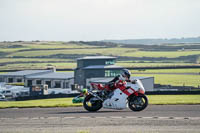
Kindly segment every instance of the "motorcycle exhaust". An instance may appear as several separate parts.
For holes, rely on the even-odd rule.
[[[101,98],[96,94],[89,90],[87,90],[88,93],[100,100],[103,101],[103,99]]]

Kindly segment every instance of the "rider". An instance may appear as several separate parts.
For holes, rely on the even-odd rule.
[[[128,82],[132,82],[130,80],[131,72],[127,69],[122,69],[120,75],[117,76],[112,80],[108,82],[109,87],[111,90],[115,89],[115,83],[120,80]]]

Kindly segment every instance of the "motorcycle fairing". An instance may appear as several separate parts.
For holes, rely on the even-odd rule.
[[[114,93],[112,97],[107,99],[103,102],[103,106],[104,108],[117,109],[123,109],[127,108],[127,97],[129,96],[124,93],[118,88],[114,90]]]

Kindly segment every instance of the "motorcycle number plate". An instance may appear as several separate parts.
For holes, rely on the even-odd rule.
[[[135,92],[131,89],[126,90],[131,94]]]
[[[130,88],[129,89],[125,89],[123,92],[127,95],[129,96],[134,93],[134,90]]]

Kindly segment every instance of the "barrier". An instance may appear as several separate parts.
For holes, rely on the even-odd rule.
[[[16,101],[33,100],[39,99],[43,99],[58,98],[64,98],[71,97],[75,97],[81,94],[79,93],[75,93],[73,94],[60,94],[46,95],[31,96],[19,97],[15,98]]]
[[[186,95],[184,94],[191,95],[200,94],[200,91],[156,91],[152,92],[146,92],[147,95]]]

